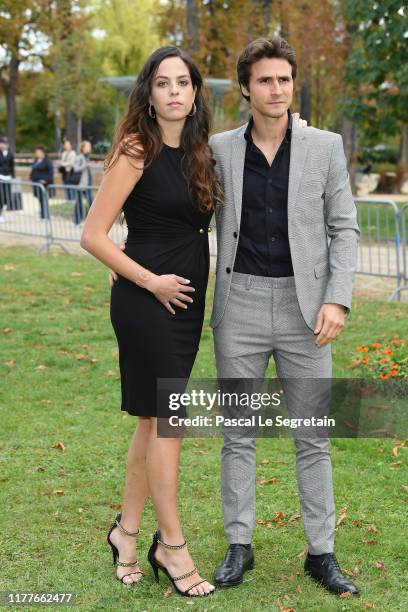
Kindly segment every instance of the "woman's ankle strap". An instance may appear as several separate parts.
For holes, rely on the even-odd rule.
[[[159,544],[168,549],[176,550],[177,549],[181,549],[185,547],[187,543],[186,540],[185,540],[183,544],[177,545],[171,545],[164,542],[159,538],[159,532],[157,532],[156,539],[158,544]]]
[[[129,536],[135,537],[136,536],[140,533],[140,529],[136,529],[138,530],[135,532],[131,532],[124,528],[120,523],[121,515],[118,515],[116,519],[115,520],[116,525],[119,527],[122,532]]]

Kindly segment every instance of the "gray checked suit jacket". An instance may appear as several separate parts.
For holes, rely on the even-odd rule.
[[[300,128],[294,121],[292,131],[288,196],[288,232],[297,296],[302,314],[307,325],[313,330],[318,312],[323,303],[338,303],[349,309],[351,305],[353,281],[356,267],[358,238],[360,234],[356,218],[356,210],[350,186],[341,135],[311,127]],[[232,274],[238,243],[241,217],[243,178],[246,143],[244,135],[247,123],[239,128],[211,136],[210,143],[216,163],[216,172],[224,190],[225,202],[216,208],[217,250],[216,279],[212,314],[210,324],[215,329],[221,322],[229,296]]]

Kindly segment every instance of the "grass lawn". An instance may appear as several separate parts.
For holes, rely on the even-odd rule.
[[[0,338],[1,481],[0,590],[77,593],[77,610],[147,611],[176,610],[264,610],[329,611],[373,609],[391,611],[408,609],[407,577],[407,447],[391,439],[352,440],[338,439],[331,441],[337,514],[336,552],[341,566],[353,575],[363,595],[357,600],[334,598],[302,575],[305,540],[300,519],[292,440],[258,440],[257,478],[258,484],[257,520],[254,536],[256,566],[239,589],[218,590],[213,597],[199,601],[165,594],[169,585],[164,577],[157,586],[145,558],[156,525],[150,502],[146,510],[139,540],[139,558],[147,575],[137,587],[128,591],[116,580],[105,535],[121,504],[125,457],[135,418],[121,412],[116,340],[109,319],[109,293],[106,270],[92,258],[61,254],[58,250],[48,256],[36,254],[34,248],[1,247],[0,252],[1,311]],[[226,551],[219,495],[219,461],[220,439],[188,439],[183,442],[180,505],[186,538],[200,571],[209,578]],[[334,376],[352,376],[350,365],[355,346],[403,335],[408,315],[408,305],[356,298],[351,316],[334,349]],[[207,320],[194,376],[209,377],[215,375],[211,336]],[[276,477],[275,485],[260,483]]]

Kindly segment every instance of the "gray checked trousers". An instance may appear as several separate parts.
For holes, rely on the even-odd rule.
[[[247,275],[233,272],[231,290],[224,315],[220,323],[214,330],[214,340],[218,378],[263,379],[271,356],[275,361],[278,377],[290,386],[289,393],[285,391],[289,416],[313,416],[315,407],[297,387],[296,379],[330,379],[332,374],[331,349],[329,345],[318,349],[315,344],[315,336],[302,317],[297,298],[294,277],[273,278]],[[333,553],[335,521],[335,511],[329,443],[329,439],[312,435],[304,438],[294,437],[296,452],[296,468],[302,518],[310,554]],[[255,485],[256,457],[255,440],[251,437],[240,438],[224,432],[224,442],[221,454],[221,493],[224,515],[224,528],[229,543],[250,543],[255,520]]]

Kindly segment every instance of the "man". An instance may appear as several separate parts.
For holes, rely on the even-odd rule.
[[[249,123],[234,130],[214,135],[210,142],[216,161],[216,169],[225,193],[225,203],[217,208],[217,239],[218,249],[215,292],[211,324],[213,328],[218,378],[223,379],[263,379],[271,355],[273,355],[279,378],[289,381],[288,413],[302,412],[304,399],[298,392],[295,381],[302,379],[330,379],[332,374],[330,342],[337,338],[344,324],[345,313],[350,309],[359,233],[354,202],[349,183],[341,135],[308,127],[301,128],[291,120],[289,109],[292,101],[296,64],[295,54],[286,41],[277,38],[254,40],[242,53],[236,66],[242,95],[250,102],[252,116]],[[341,572],[333,552],[335,520],[329,441],[326,437],[295,438],[297,474],[302,516],[308,544],[305,572],[330,592],[358,594],[358,590]],[[254,558],[251,542],[255,516],[255,445],[252,437],[236,437],[225,432],[221,458],[224,525],[229,545],[225,560],[216,570],[215,579],[218,586],[232,586],[242,583],[244,571],[253,568]]]
[[[0,137],[0,223],[4,223],[5,219],[2,213],[3,206],[7,206],[11,208],[11,179],[15,177],[14,162],[14,155],[9,151],[8,140],[6,137]]]

